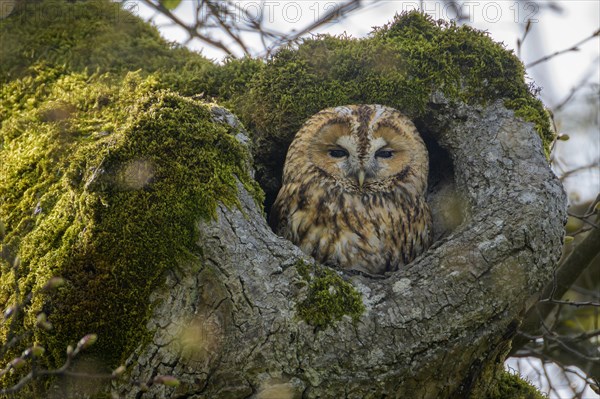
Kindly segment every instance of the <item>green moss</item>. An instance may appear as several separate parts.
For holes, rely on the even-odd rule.
[[[219,102],[226,105],[229,104],[229,100],[239,98],[242,93],[248,92],[248,86],[254,77],[265,65],[264,61],[250,58],[245,58],[241,59],[228,59],[221,67],[216,69],[206,76],[207,84],[207,94],[219,100]]]
[[[500,100],[518,116],[535,124],[547,153],[554,136],[546,111],[524,80],[525,70],[519,59],[500,44],[496,43],[485,33],[469,27],[434,21],[427,16],[414,12],[396,17],[389,25],[377,29],[366,39],[355,39],[344,36],[338,37],[324,35],[306,40],[296,48],[288,48],[280,51],[245,85],[233,107],[245,125],[254,131],[258,177],[270,200],[276,195],[283,163],[288,146],[295,134],[306,119],[323,108],[354,103],[379,103],[399,109],[414,119],[425,123],[439,111],[429,103],[433,93],[440,92],[452,102],[465,102],[471,104],[485,104]]]
[[[125,10],[117,3],[106,0],[78,2],[69,2],[62,0],[46,1],[22,1],[8,18],[0,20],[0,35],[2,42],[0,49],[0,82],[4,83],[17,78],[22,78],[32,73],[30,66],[41,63],[53,67],[61,67],[71,71],[109,72],[124,74],[130,71],[140,70],[146,73],[161,72],[161,87],[168,87],[184,94],[197,94],[210,89],[214,83],[211,79],[204,77],[218,74],[218,66],[200,55],[160,38],[158,30]]]
[[[365,310],[361,295],[356,291],[352,285],[345,281],[334,271],[330,269],[316,265],[309,265],[300,260],[296,266],[300,275],[308,285],[307,290],[307,297],[297,305],[297,310],[298,316],[309,324],[319,328],[325,328],[340,320],[345,315],[349,315],[356,323]]]
[[[165,271],[198,255],[196,223],[201,218],[214,218],[218,202],[232,207],[237,204],[237,180],[259,199],[260,190],[248,174],[249,152],[236,139],[232,127],[212,121],[211,105],[160,88],[160,84],[155,77],[132,72],[124,78],[110,74],[88,74],[39,67],[36,74],[4,85],[0,93],[0,107],[4,115],[0,136],[0,157],[3,163],[0,178],[0,219],[4,225],[1,262],[0,303],[4,306],[17,302],[16,283],[22,296],[33,292],[32,303],[20,320],[21,331],[33,331],[32,339],[47,348],[47,366],[57,366],[63,361],[65,348],[87,333],[98,333],[99,339],[93,350],[111,366],[117,366],[144,338],[146,321],[151,311],[149,294],[162,284]],[[53,276],[62,276],[69,282],[51,296],[40,289]],[[54,327],[50,332],[35,328],[35,318],[39,311],[45,311]],[[0,329],[2,339],[6,338],[8,331],[6,323]],[[17,346],[6,358],[16,354],[24,348]],[[12,268],[17,258],[19,269]]]
[[[531,98],[524,97],[522,98],[509,99],[505,100],[505,105],[510,109],[515,110],[515,115],[534,124],[536,130],[542,139],[545,153],[547,157],[549,157],[551,144],[555,137],[556,136],[550,123],[551,119],[549,112],[543,107],[539,101],[535,101]]]
[[[493,389],[487,394],[486,399],[546,399],[547,397],[539,392],[539,390],[523,379],[519,375],[504,370],[499,376]]]
[[[91,331],[100,336],[90,355],[102,358],[107,366],[115,366],[146,338],[145,323],[152,310],[148,295],[161,284],[165,271],[185,260],[198,257],[196,221],[215,216],[216,204],[237,205],[237,177],[259,203],[263,192],[248,175],[249,151],[235,140],[236,129],[212,121],[211,105],[176,94],[173,89],[185,94],[226,98],[236,89],[244,86],[243,71],[262,64],[251,60],[232,61],[221,67],[192,52],[164,41],[155,29],[108,1],[82,2],[44,1],[21,4],[9,17],[0,21],[1,49],[0,88],[0,221],[2,241],[0,251],[0,303],[5,306],[16,303],[29,293],[34,294],[29,308],[18,316],[16,334],[26,332],[26,339],[3,355],[4,364],[19,353],[25,345],[35,340],[47,348],[44,366],[53,367],[64,361],[64,349]],[[69,280],[66,286],[51,294],[40,290],[49,278],[59,275]],[[39,311],[45,311],[54,329],[45,332],[34,326]],[[0,326],[0,339],[6,340],[10,331],[7,324]],[[0,381],[3,386],[20,377],[17,373]]]

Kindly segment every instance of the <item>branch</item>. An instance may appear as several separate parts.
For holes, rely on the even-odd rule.
[[[597,66],[599,58],[595,58],[597,59],[591,64],[595,65],[591,67],[589,72],[585,74],[584,78],[576,85],[572,87],[570,91],[566,97],[562,101],[552,108],[552,112],[556,113],[563,109],[574,97],[580,90],[584,88],[589,81],[595,76],[596,76]]]
[[[66,351],[67,357],[62,366],[53,370],[38,370],[35,366],[35,362],[43,353],[45,349],[35,345],[23,352],[22,356],[12,360],[5,369],[0,371],[0,377],[10,371],[23,367],[26,359],[31,359],[32,363],[31,371],[17,382],[15,385],[5,389],[0,389],[0,395],[12,395],[22,390],[27,384],[36,379],[45,376],[65,376],[87,380],[92,379],[112,381],[120,378],[126,370],[124,366],[120,366],[110,373],[95,373],[77,372],[69,370],[75,358],[84,350],[90,347],[96,342],[97,338],[96,334],[88,334],[79,341],[75,348],[69,346]],[[140,391],[145,392],[150,387],[154,385],[164,385],[170,387],[175,387],[179,385],[179,380],[173,376],[167,375],[158,375],[151,378],[148,382],[130,381],[129,384],[139,387]]]
[[[597,229],[600,228],[597,224],[583,217],[580,217],[574,214],[570,213],[568,213],[568,215],[576,218],[581,220],[583,222],[581,223],[587,224],[593,228],[593,229]]]
[[[600,229],[595,228],[590,231],[589,235],[585,238],[562,264],[557,271],[554,281],[544,289],[541,298],[561,298],[568,290],[582,273],[600,252]]]
[[[517,38],[517,53],[519,58],[521,58],[521,53],[522,45],[527,37],[529,32],[530,32],[532,24],[532,20],[528,18],[523,35],[521,38]]]
[[[526,68],[529,68],[539,64],[547,61],[557,56],[570,52],[579,51],[579,46],[596,37],[600,36],[600,28],[591,35],[572,46],[572,47],[555,52],[551,54],[526,65]]]
[[[188,41],[196,38],[222,51],[227,55],[235,57],[233,47],[207,34],[200,33],[200,29],[213,29],[218,32],[222,32],[234,41],[241,49],[245,55],[251,55],[251,48],[245,40],[243,33],[255,34],[259,36],[264,50],[260,56],[268,56],[273,48],[292,43],[303,35],[322,26],[340,15],[345,15],[362,7],[362,0],[349,0],[345,3],[338,5],[326,14],[307,26],[294,32],[281,31],[267,28],[263,22],[263,16],[262,11],[258,18],[249,13],[242,3],[230,1],[221,2],[205,0],[199,1],[195,8],[195,17],[196,21],[194,25],[187,24],[175,14],[163,6],[160,1],[152,0],[141,0],[145,4],[172,21],[174,26],[178,26],[185,30],[189,36]],[[206,13],[206,22],[201,21],[201,16],[203,9]],[[232,23],[228,19],[238,19],[241,14],[241,20],[237,20]],[[263,1],[259,8],[264,8]]]
[[[200,34],[197,30],[190,27],[167,9],[159,3],[160,4],[156,4],[150,0],[142,0],[145,4],[159,12],[173,21],[177,25],[184,29],[190,37],[195,37],[213,46],[222,50],[228,55],[234,56],[231,50],[220,41],[213,39],[208,36]]]
[[[543,291],[540,297],[544,300],[544,303],[551,303],[557,298],[561,298],[569,289],[581,274],[600,253],[600,229],[592,229],[588,235],[577,247],[561,265],[556,272],[552,281]],[[546,317],[555,309],[555,306],[536,306],[529,310],[521,327],[521,332],[514,340],[511,355],[526,345],[529,340],[525,334],[528,333],[538,331]]]
[[[242,49],[245,55],[250,55],[250,52],[248,48],[245,44],[241,39],[241,37],[235,34],[230,26],[226,24],[224,20],[219,16],[219,11],[218,7],[213,2],[207,1],[206,5],[211,12],[211,15],[214,16],[222,30],[234,40]]]
[[[598,361],[591,361],[586,359],[577,351],[558,350],[557,346],[549,346],[545,343],[538,344],[533,342],[527,345],[511,356],[514,358],[535,358],[540,360],[545,363],[550,362],[561,368],[564,371],[573,370],[567,365],[575,366],[584,372],[584,374],[577,374],[586,384],[591,385],[598,376],[600,369]],[[533,336],[527,336],[531,339],[540,338]],[[552,382],[552,378],[548,378],[548,383]],[[536,366],[530,365],[535,370],[537,370]]]
[[[320,19],[291,35],[286,38],[286,42],[291,42],[297,39],[303,35],[307,33],[316,29],[326,23],[332,20],[338,16],[351,12],[361,7],[361,0],[351,0],[347,3],[343,4],[337,6],[332,10],[326,14]]]
[[[0,374],[3,375],[12,370],[17,369],[23,366],[26,358],[32,360],[32,371],[22,378],[14,385],[8,388],[0,390],[0,394],[6,395],[18,392],[28,383],[38,377],[48,375],[65,375],[73,360],[81,351],[87,348],[95,343],[97,336],[93,334],[89,334],[82,338],[78,343],[74,350],[70,345],[67,349],[67,357],[64,363],[60,368],[53,370],[37,370],[33,364],[44,352],[43,348],[35,345],[24,351],[22,356],[12,360],[9,364]],[[104,374],[99,377],[94,374],[88,374],[93,378],[105,378]],[[118,376],[112,374],[110,378],[114,379]]]
[[[600,302],[590,302],[592,301],[585,302],[581,302],[565,301],[547,298],[539,301],[538,303],[550,303],[559,305],[566,305],[578,307],[587,306],[592,306],[596,307],[600,306]]]
[[[587,170],[596,168],[600,168],[600,166],[596,163],[591,163],[591,164],[580,166],[576,168],[570,170],[562,174],[559,178],[562,182],[563,181],[567,178],[572,176],[573,175]]]

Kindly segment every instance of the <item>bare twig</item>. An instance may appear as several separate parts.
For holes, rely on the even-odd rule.
[[[571,177],[573,175],[589,170],[596,169],[600,168],[600,166],[596,163],[590,163],[592,164],[583,165],[575,168],[563,173],[559,178],[562,182],[563,181],[567,178]]]
[[[225,33],[229,36],[242,48],[245,55],[250,55],[250,51],[246,45],[242,40],[241,37],[233,32],[234,27],[225,22],[228,17],[222,18],[220,14],[219,6],[212,2],[206,2],[206,6],[210,11],[217,21],[219,25]]]
[[[561,264],[554,274],[552,281],[544,290],[539,298],[548,300],[545,306],[536,306],[528,311],[522,324],[520,333],[513,342],[513,348],[511,355],[515,353],[530,341],[524,333],[536,332],[550,313],[557,311],[556,306],[564,306],[564,304],[553,304],[551,300],[560,300],[569,288],[573,285],[575,281],[600,252],[600,229],[592,228],[588,234],[577,247],[577,251],[573,251]],[[551,326],[549,330],[554,330]]]
[[[567,212],[569,216],[576,218],[580,220],[584,223],[587,224],[593,228],[597,229],[600,228],[597,224],[588,219],[589,216],[579,216],[570,212]]]
[[[524,32],[522,37],[517,39],[517,53],[519,58],[521,58],[521,54],[522,46],[530,31],[532,24],[532,20],[528,19],[526,24],[525,27]]]
[[[571,290],[579,294],[585,295],[587,297],[596,300],[600,301],[600,291],[596,290],[586,289],[586,288],[575,285],[573,286],[572,286]]]
[[[159,12],[173,21],[177,25],[182,28],[187,32],[190,37],[195,37],[214,47],[218,48],[223,51],[228,55],[233,55],[232,51],[223,43],[206,35],[201,34],[198,30],[192,27],[188,26],[185,22],[180,19],[159,3],[156,3],[150,0],[142,0],[144,4],[145,4]]]
[[[600,60],[599,56],[590,66],[590,70],[584,74],[584,76],[579,83],[572,87],[570,91],[566,97],[559,103],[552,108],[554,113],[561,111],[575,96],[579,91],[586,87],[586,86],[590,81],[596,74],[598,63]]]
[[[586,38],[577,43],[569,48],[558,51],[546,56],[539,59],[526,65],[526,68],[529,68],[539,64],[547,61],[555,57],[566,53],[571,52],[579,51],[579,46],[589,41],[596,37],[600,36],[600,29],[599,29]]]
[[[587,306],[592,306],[596,307],[600,306],[600,302],[590,302],[592,301],[584,302],[566,301],[547,298],[548,299],[543,299],[538,302],[541,303],[549,303],[566,305],[578,307]]]
[[[83,350],[95,343],[97,336],[90,334],[82,338],[74,349],[70,345],[67,349],[67,357],[64,363],[60,368],[53,370],[39,370],[36,366],[36,360],[43,352],[43,348],[38,347],[38,352],[36,353],[35,345],[23,352],[22,356],[13,360],[3,371],[3,374],[13,369],[18,369],[26,359],[31,359],[31,371],[23,377],[14,385],[8,388],[0,390],[0,394],[11,394],[19,391],[30,382],[38,377],[50,375],[67,375],[68,369],[71,365],[74,358]],[[115,373],[109,375],[99,374],[87,374],[86,377],[91,378],[114,379],[119,376]]]
[[[344,4],[338,5],[333,9],[327,13],[318,20],[302,29],[288,36],[284,41],[290,42],[295,40],[311,31],[315,30],[319,27],[339,17],[356,10],[361,7],[361,0],[351,0]]]
[[[260,11],[257,15],[253,15],[243,2],[207,0],[198,0],[195,5],[193,23],[187,23],[173,12],[164,7],[159,0],[142,0],[144,4],[171,21],[173,26],[177,26],[183,29],[188,35],[187,42],[197,39],[224,52],[228,57],[236,57],[240,51],[245,56],[253,55],[263,57],[268,57],[273,49],[295,42],[302,36],[338,18],[359,9],[363,6],[361,0],[350,0],[336,5],[323,15],[318,17],[315,21],[300,29],[289,32],[268,27],[264,17],[265,12],[275,5],[262,1],[253,3],[253,7],[258,7]],[[259,38],[263,49],[258,51],[252,48],[252,38]],[[219,33],[231,39],[231,43],[218,39]]]

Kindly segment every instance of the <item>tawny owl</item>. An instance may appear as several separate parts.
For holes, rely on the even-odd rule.
[[[395,270],[400,266],[407,264],[428,247],[432,237],[430,212],[425,197],[428,173],[428,155],[426,147],[412,122],[397,110],[381,105],[350,105],[326,109],[312,116],[297,133],[288,151],[285,163],[282,185],[271,212],[270,223],[274,231],[296,244],[306,253],[323,263],[342,268],[377,274]]]

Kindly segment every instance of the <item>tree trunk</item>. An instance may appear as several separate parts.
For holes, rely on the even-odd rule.
[[[519,315],[528,307],[528,302],[550,279],[561,250],[566,201],[563,188],[550,170],[539,137],[532,124],[521,121],[499,102],[483,107],[453,105],[437,94],[432,100],[430,115],[417,122],[449,155],[453,166],[455,190],[461,194],[467,214],[462,223],[406,268],[380,278],[340,273],[361,295],[365,310],[357,321],[348,316],[326,327],[310,325],[298,315],[298,304],[306,300],[309,288],[297,265],[314,262],[289,242],[272,233],[255,201],[240,187],[240,207],[230,209],[220,205],[216,221],[199,224],[202,259],[168,274],[164,287],[153,295],[154,314],[147,326],[149,337],[127,361],[132,380],[147,381],[157,374],[174,374],[182,383],[176,388],[157,386],[143,397],[232,398],[257,397],[299,398],[338,397],[358,398],[379,397],[428,398],[477,397],[493,384],[495,372],[501,367],[518,324]],[[125,384],[116,387],[125,397],[136,397],[140,388]],[[432,204],[445,204],[448,191],[431,192]]]

